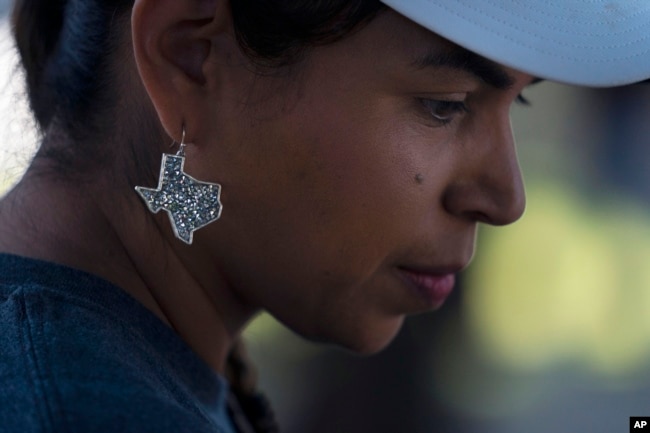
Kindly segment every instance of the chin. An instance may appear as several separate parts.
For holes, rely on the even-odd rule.
[[[394,338],[391,338],[380,341],[364,342],[359,344],[347,345],[339,345],[344,349],[357,355],[364,356],[370,356],[375,355],[379,353],[389,346],[393,339]]]
[[[364,326],[358,326],[351,330],[344,330],[347,332],[338,332],[337,335],[331,335],[326,341],[337,346],[361,356],[370,356],[380,352],[390,345],[400,330],[404,319],[402,316],[379,324],[375,324]]]

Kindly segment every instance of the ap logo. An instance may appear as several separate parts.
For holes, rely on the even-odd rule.
[[[650,417],[630,417],[630,432],[650,432]]]

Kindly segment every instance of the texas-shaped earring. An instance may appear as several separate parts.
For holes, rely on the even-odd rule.
[[[161,209],[167,211],[175,236],[187,244],[192,245],[194,231],[195,231],[220,218],[223,207],[220,200],[221,187],[219,184],[200,181],[188,175],[183,171],[185,159],[185,127],[182,131],[182,138],[178,152],[174,155],[170,154],[163,154],[157,190],[136,185],[135,189],[145,202],[151,212],[157,214]]]

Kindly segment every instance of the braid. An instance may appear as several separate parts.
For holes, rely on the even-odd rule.
[[[257,373],[247,353],[243,342],[240,338],[234,344],[229,354],[226,369],[226,375],[230,383],[231,397],[229,404],[230,414],[240,433],[279,433],[279,428],[274,413],[266,396],[256,389]]]

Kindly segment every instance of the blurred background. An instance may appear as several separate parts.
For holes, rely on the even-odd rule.
[[[264,314],[246,332],[250,352],[258,364],[261,385],[273,402],[285,433],[409,432],[444,433],[614,433],[628,431],[629,417],[650,414],[650,84],[610,90],[589,90],[541,82],[524,93],[533,106],[513,108],[513,121],[528,192],[528,210],[516,225],[500,229],[482,228],[475,263],[461,278],[459,289],[440,312],[409,319],[396,341],[380,355],[365,358],[305,342]],[[0,146],[0,191],[4,191],[19,178],[39,141],[23,97],[22,77],[8,32],[9,0],[0,0],[0,130],[4,139]]]

